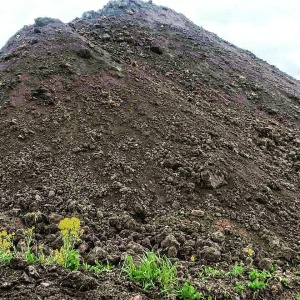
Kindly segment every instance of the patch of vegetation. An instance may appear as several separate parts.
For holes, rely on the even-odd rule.
[[[83,232],[80,225],[80,220],[74,217],[72,218],[66,218],[60,221],[58,227],[60,230],[63,242],[63,246],[58,250],[52,251],[52,257],[49,258],[54,263],[56,263],[64,268],[74,270],[78,270],[79,266],[79,251],[74,249],[75,245],[80,239],[79,237]]]
[[[112,269],[114,267],[108,263],[108,261],[106,265],[101,264],[98,260],[95,260],[95,265],[90,265],[86,263],[83,263],[83,269],[86,270],[90,271],[97,274],[102,273],[104,271],[108,271]]]
[[[66,269],[77,270],[80,268],[80,262],[79,253],[75,246],[80,239],[80,235],[84,232],[81,228],[80,220],[75,217],[71,218],[65,218],[59,222],[58,226],[63,242],[63,246],[59,249],[54,250],[50,248],[50,255],[46,256],[43,250],[43,246],[34,244],[34,227],[23,230],[24,240],[20,245],[21,247],[20,251],[17,251],[13,244],[14,233],[9,233],[5,230],[0,232],[0,264],[9,264],[13,258],[20,258],[30,264],[37,263],[52,264],[56,264]],[[113,267],[108,263],[104,266],[96,260],[94,265],[89,265],[83,262],[82,265],[83,269],[90,271],[97,274],[111,269]]]
[[[13,254],[11,252],[12,243],[13,235],[15,234],[8,234],[6,230],[4,230],[0,232],[0,264],[9,264],[12,258],[13,258]]]
[[[281,282],[283,286],[288,287],[289,287],[290,283],[290,280],[287,278],[281,278],[280,281]]]
[[[274,264],[271,271],[261,271],[252,267],[246,267],[242,264],[237,262],[230,268],[226,272],[216,266],[206,266],[200,274],[199,272],[198,284],[207,285],[206,292],[199,291],[195,288],[197,282],[192,279],[178,278],[177,264],[172,262],[170,259],[155,252],[148,251],[136,259],[131,256],[127,256],[122,267],[121,271],[125,272],[129,279],[139,282],[144,290],[155,288],[163,295],[167,297],[171,296],[180,299],[186,300],[201,299],[213,299],[208,293],[212,293],[211,287],[215,287],[217,277],[218,284],[227,282],[222,298],[231,298],[238,295],[248,296],[251,291],[255,293],[267,289],[269,279],[280,288],[287,287],[292,287],[296,277],[288,276],[284,276],[280,272],[276,272]],[[14,233],[10,233],[5,230],[0,232],[0,264],[9,264],[13,258],[20,258],[30,264],[36,263],[51,264],[56,264],[66,269],[75,270],[85,270],[97,274],[102,272],[111,270],[113,266],[108,263],[103,264],[97,260],[92,264],[81,262],[79,252],[76,248],[76,246],[83,232],[80,220],[75,217],[70,218],[65,218],[59,222],[58,227],[63,244],[59,249],[50,249],[50,255],[45,255],[42,245],[38,245],[34,238],[34,227],[22,230],[23,238],[19,244],[20,248],[16,248],[13,243]],[[254,250],[247,248],[245,251],[250,259],[254,254]],[[196,262],[193,255],[190,262]],[[295,299],[300,300],[300,294],[298,294]]]
[[[199,292],[197,292],[193,285],[188,283],[184,283],[180,289],[176,291],[176,295],[181,299],[187,300],[202,299],[203,299],[203,294]]]
[[[44,255],[42,246],[37,247],[35,244],[36,252],[35,254],[32,250],[32,246],[34,234],[34,227],[32,227],[25,230],[23,230],[24,237],[24,241],[22,244],[21,253],[21,257],[27,262],[31,264],[36,263],[44,262],[45,260],[45,255]]]
[[[203,271],[203,272],[200,273],[200,276],[213,277],[221,276],[225,275],[225,271],[217,269],[210,267],[205,267]]]
[[[232,268],[228,275],[235,277],[241,276],[243,275],[245,271],[244,267],[236,262]]]
[[[249,282],[247,286],[252,290],[261,290],[266,288],[266,280],[271,277],[271,274],[269,272],[265,271],[260,271],[256,269],[252,269],[252,270],[249,275],[250,282]]]
[[[177,270],[177,266],[170,261],[167,257],[161,257],[160,255],[153,252],[146,252],[139,260],[139,261],[135,263],[132,256],[127,256],[124,263],[122,270],[127,274],[130,280],[135,280],[141,283],[142,287],[146,290],[155,286],[155,285],[159,285],[161,293],[170,293],[175,288],[178,283]]]
[[[244,289],[244,285],[242,283],[238,282],[236,282],[236,292],[241,295],[243,294]]]

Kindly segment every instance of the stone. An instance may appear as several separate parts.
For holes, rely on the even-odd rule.
[[[90,276],[86,275],[79,271],[71,271],[67,276],[62,278],[61,281],[61,285],[65,287],[71,287],[77,289],[81,291],[86,291],[91,289],[95,289],[98,285],[97,280],[94,278]]]
[[[211,238],[214,242],[218,242],[220,243],[224,241],[225,240],[225,236],[223,232],[221,231],[217,231],[211,234]]]
[[[35,27],[44,27],[44,26],[58,22],[60,21],[52,18],[44,17],[46,18],[36,18],[35,21]]]
[[[143,300],[143,297],[140,295],[135,295],[131,296],[129,300]]]
[[[41,195],[40,197],[37,193],[35,196],[35,200],[39,202],[42,200],[41,197]]]
[[[93,56],[92,55],[89,49],[85,48],[83,49],[78,49],[76,52],[76,54],[80,57],[84,59],[89,59]]]
[[[102,42],[107,42],[111,40],[111,36],[108,34],[104,34],[99,37]]]
[[[173,246],[178,248],[180,245],[180,243],[178,242],[173,234],[169,234],[161,243],[161,245],[163,248],[167,248]]]
[[[282,250],[282,254],[283,258],[287,260],[287,261],[291,261],[297,259],[297,252],[294,250],[290,248],[287,247]]]
[[[95,247],[95,248],[91,250],[89,254],[87,256],[87,262],[90,263],[94,263],[96,259],[97,260],[102,260],[107,258],[108,254],[108,252],[101,247]]]
[[[62,215],[55,213],[53,213],[49,215],[48,218],[49,222],[53,224],[58,224],[64,217]]]
[[[158,45],[152,45],[150,48],[151,51],[156,54],[161,55],[162,55],[164,51],[162,47]]]
[[[35,27],[33,31],[35,33],[41,33],[41,30],[37,27]]]
[[[204,246],[202,251],[201,252],[202,257],[207,260],[212,262],[216,262],[220,260],[221,254],[221,253],[217,248],[210,246]]]
[[[55,191],[51,190],[50,192],[49,190],[48,197],[51,198],[55,196]]]
[[[135,253],[143,253],[144,249],[145,248],[141,245],[135,242],[131,241],[127,246],[127,249],[131,250]]]
[[[259,231],[260,227],[261,226],[257,223],[253,224],[252,223],[251,228],[255,231]]]
[[[205,212],[201,210],[192,210],[191,213],[192,216],[199,217],[203,217],[205,214]]]
[[[40,276],[34,265],[29,265],[27,268],[28,274],[33,277],[35,278],[39,278]]]
[[[201,172],[201,178],[204,182],[205,186],[214,189],[216,189],[222,186],[227,184],[227,180],[226,182],[225,177],[223,174],[215,174],[209,170],[203,170],[205,171]]]
[[[259,261],[259,265],[260,269],[265,270],[270,270],[273,265],[272,260],[267,258],[264,258]]]
[[[37,212],[30,212],[26,214],[25,214],[23,218],[26,225],[30,227],[33,226],[38,223],[43,221],[43,214],[39,211],[35,211]]]
[[[168,248],[168,257],[177,257],[178,251],[178,249],[174,246],[172,246]]]
[[[41,282],[40,285],[41,286],[45,288],[48,288],[51,284],[52,283],[46,282]]]

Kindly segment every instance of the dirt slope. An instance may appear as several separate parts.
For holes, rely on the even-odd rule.
[[[190,22],[183,16],[167,8],[136,0],[110,1],[101,11],[84,13],[83,17],[66,24],[54,19],[37,19],[34,25],[26,26],[10,39],[0,53],[0,184],[1,226],[13,230],[34,225],[36,229],[36,240],[48,247],[56,248],[60,245],[55,221],[65,216],[78,216],[86,227],[79,249],[84,260],[108,260],[118,268],[108,274],[93,276],[87,273],[66,271],[56,267],[35,266],[38,275],[32,275],[26,264],[1,268],[0,299],[133,299],[138,294],[145,299],[163,299],[156,291],[145,292],[137,285],[119,276],[118,270],[127,252],[136,255],[147,249],[158,250],[177,261],[183,275],[189,274],[197,287],[205,293],[222,300],[229,290],[233,299],[247,299],[230,290],[226,282],[209,281],[205,285],[196,279],[204,265],[219,265],[226,270],[237,261],[249,264],[244,248],[254,249],[253,266],[263,268],[266,261],[272,262],[279,274],[291,277],[290,288],[271,288],[257,294],[249,293],[244,296],[260,299],[294,299],[299,290],[299,269],[300,233],[299,228],[300,192],[300,82],[247,52],[242,50]]]

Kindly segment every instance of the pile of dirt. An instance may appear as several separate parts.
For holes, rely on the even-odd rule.
[[[54,266],[29,266],[21,262],[1,268],[0,299],[163,299],[157,290],[144,292],[138,284],[127,279],[120,269],[127,254],[135,256],[152,249],[172,258],[178,265],[182,276],[190,280],[206,294],[223,300],[229,293],[234,300],[252,296],[258,299],[294,299],[299,292],[300,212],[300,82],[247,52],[238,48],[190,22],[183,16],[169,9],[140,1],[112,1],[98,12],[89,12],[67,24],[54,19],[37,19],[34,25],[26,26],[10,39],[0,53],[0,187],[1,227],[14,231],[35,225],[35,239],[46,247],[56,248],[60,246],[57,222],[66,216],[77,216],[83,223],[85,233],[77,246],[84,261],[108,261],[117,268],[104,274],[97,275],[82,271],[71,272]],[[277,276],[267,289],[258,293],[247,291],[241,297],[225,278],[207,278],[205,284],[198,279],[205,266],[212,266],[229,271],[236,261],[252,268],[274,268]],[[288,277],[290,286],[286,289],[279,278]],[[251,249],[255,254],[250,259],[244,249]],[[23,237],[16,235],[16,246]]]

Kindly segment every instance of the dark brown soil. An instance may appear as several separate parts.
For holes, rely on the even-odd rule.
[[[300,82],[251,54],[232,45],[188,21],[185,17],[168,9],[134,0],[114,12],[116,3],[100,12],[89,14],[68,24],[52,19],[39,19],[34,26],[26,26],[10,39],[0,53],[0,186],[1,226],[12,230],[35,225],[37,242],[53,248],[59,247],[57,221],[66,216],[76,216],[82,220],[85,231],[79,249],[84,260],[108,260],[117,268],[99,275],[39,265],[29,266],[20,263],[0,268],[0,299],[163,299],[156,290],[145,292],[137,283],[129,281],[119,270],[126,254],[138,255],[147,249],[158,250],[178,263],[182,277],[191,279],[200,291],[223,300],[228,292],[232,299],[294,299],[300,291],[299,278],[300,232],[299,228],[300,206]],[[291,277],[290,288],[285,288],[275,280],[261,293],[247,292],[243,298],[233,291],[227,279],[208,279],[205,284],[200,282],[197,275],[206,266],[217,266],[227,271],[236,261],[259,268],[269,258],[280,276]],[[247,247],[256,251],[252,262],[244,255]]]

